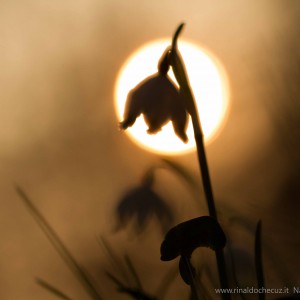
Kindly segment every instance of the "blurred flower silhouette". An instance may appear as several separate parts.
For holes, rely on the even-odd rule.
[[[145,79],[129,92],[125,106],[124,119],[120,124],[120,129],[126,129],[134,124],[137,117],[142,113],[145,121],[148,126],[147,132],[150,134],[154,134],[161,130],[161,127],[165,125],[168,121],[172,121],[174,131],[181,140],[186,143],[188,139],[186,132],[188,117],[184,104],[183,97],[177,87],[172,83],[171,79],[166,75],[169,68],[168,61],[168,50],[160,61],[157,73]]]
[[[132,189],[124,195],[118,204],[115,211],[117,219],[117,230],[118,230],[126,226],[130,220],[135,219],[135,229],[138,233],[142,232],[145,228],[149,220],[154,216],[157,218],[163,234],[170,228],[172,224],[174,219],[172,210],[158,194],[154,192],[152,188],[153,180],[153,174],[149,177],[147,173],[146,176],[143,180],[142,184]]]

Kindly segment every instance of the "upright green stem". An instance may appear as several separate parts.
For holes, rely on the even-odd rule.
[[[212,188],[204,145],[203,134],[193,94],[189,84],[188,78],[183,61],[177,48],[177,39],[184,25],[185,24],[181,24],[176,31],[173,38],[170,56],[170,62],[172,66],[174,74],[185,97],[186,107],[191,117],[194,131],[194,135],[196,143],[199,166],[201,171],[202,178],[202,182],[210,216],[215,218],[217,221],[217,214],[215,206]],[[216,257],[218,269],[221,288],[225,289],[228,288],[228,282],[225,261],[223,250],[216,251]],[[227,300],[230,299],[230,294],[224,293],[222,295],[223,300]]]

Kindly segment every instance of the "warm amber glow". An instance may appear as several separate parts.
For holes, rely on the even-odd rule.
[[[179,48],[186,66],[192,88],[195,96],[206,143],[211,142],[221,130],[227,115],[229,106],[229,98],[227,80],[223,69],[217,61],[205,50],[200,48],[192,43],[184,41],[179,41]],[[169,40],[160,40],[147,44],[133,53],[125,63],[118,75],[115,91],[115,102],[118,119],[123,121],[123,112],[128,92],[145,78],[157,72],[157,65],[158,61],[165,49],[170,44]],[[193,136],[192,124],[189,121],[188,132],[189,141],[186,145],[176,136],[170,123],[163,127],[161,131],[155,135],[150,135],[146,133],[147,127],[141,115],[132,127],[127,129],[126,132],[138,145],[150,151],[168,155],[185,153],[195,149],[195,144]],[[172,71],[170,70],[168,74],[175,81]]]

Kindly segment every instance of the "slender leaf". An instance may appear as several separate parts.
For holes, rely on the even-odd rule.
[[[229,255],[231,266],[232,273],[234,282],[235,282],[235,284],[239,289],[240,287],[240,286],[237,275],[236,270],[236,264],[234,260],[233,251],[231,246],[229,242],[227,245],[228,245]],[[246,300],[246,298],[244,294],[242,293],[241,292],[240,297],[244,300]]]
[[[62,299],[67,300],[72,300],[71,298],[52,285],[42,279],[38,278],[37,277],[36,281],[39,285],[51,293]]]
[[[142,284],[140,279],[132,262],[129,256],[130,255],[125,255],[125,261],[128,267],[128,268],[132,275],[136,283],[137,287],[141,290],[143,290]]]
[[[115,283],[118,287],[120,289],[125,288],[125,285],[117,278],[111,273],[107,271],[105,272],[109,279]]]
[[[194,176],[185,168],[181,165],[174,161],[167,158],[162,158],[162,161],[175,172],[187,182],[192,189],[197,190],[199,189],[199,186],[196,181]]]
[[[18,194],[25,204],[29,211],[49,240],[58,253],[75,276],[82,285],[83,287],[93,300],[101,300],[102,298],[98,292],[95,287],[90,281],[79,265],[68,250],[55,232],[46,220],[33,203],[25,193],[20,187],[16,186],[16,190]]]
[[[157,298],[153,297],[152,296],[145,293],[145,292],[138,289],[131,288],[127,288],[125,287],[124,289],[118,290],[122,293],[124,293],[128,295],[134,299],[137,300],[157,300]]]
[[[121,261],[116,254],[111,246],[108,242],[104,237],[100,237],[100,238],[98,241],[100,245],[104,248],[108,255],[112,264],[121,275],[125,281],[129,284],[128,275],[125,268],[122,263]]]
[[[200,280],[199,280],[196,282],[195,283],[197,290],[199,290],[199,294],[201,295],[201,299],[205,300],[209,300],[213,299],[211,298],[207,288],[205,284]]]
[[[153,297],[147,294],[143,291],[142,290],[133,288],[127,287],[118,279],[112,274],[110,272],[106,272],[106,275],[118,286],[118,290],[120,293],[124,293],[136,300],[157,300],[157,298],[155,297]]]
[[[178,274],[178,270],[177,266],[174,268],[170,269],[161,281],[159,286],[156,291],[156,294],[159,299],[163,300],[171,283],[175,279]]]

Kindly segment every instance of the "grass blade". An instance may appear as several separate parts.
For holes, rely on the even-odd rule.
[[[189,186],[194,190],[198,190],[200,188],[196,181],[194,176],[184,167],[176,162],[167,158],[162,158],[162,161],[171,169],[186,181]]]
[[[124,293],[136,300],[157,300],[157,298],[155,297],[153,297],[147,294],[142,290],[133,288],[127,287],[118,279],[112,274],[110,272],[106,272],[106,275],[117,285],[119,293]]]
[[[104,237],[99,237],[101,238],[97,239],[100,245],[103,246],[109,257],[112,264],[116,269],[118,271],[119,271],[124,280],[129,284],[128,275],[121,261],[118,257],[113,250],[113,249]]]
[[[257,224],[255,238],[255,264],[257,279],[258,288],[263,288],[264,286],[264,276],[263,271],[262,252],[261,233],[261,229],[262,225],[261,224],[261,219]],[[264,300],[265,298],[265,294],[263,293],[259,293],[258,295],[258,299],[260,300]]]
[[[117,285],[119,289],[121,289],[125,288],[125,285],[111,273],[107,271],[106,270],[106,275],[107,275],[109,279]]]
[[[67,300],[72,300],[72,299],[55,287],[42,279],[38,278],[36,280],[37,284],[38,284],[45,289],[51,293],[62,299]]]
[[[240,286],[237,275],[236,268],[236,264],[235,262],[232,248],[229,242],[227,244],[229,252],[229,258],[231,266],[232,274],[235,285],[239,288],[240,288]],[[241,293],[240,296],[241,299],[246,300],[245,294]]]
[[[33,203],[21,188],[17,186],[16,190],[18,194],[39,226],[45,234],[53,246],[69,268],[78,280],[82,285],[83,287],[93,300],[101,300],[102,298],[94,286],[90,281],[79,265],[73,257],[52,228],[43,216],[38,210]]]
[[[132,275],[135,281],[138,288],[139,289],[142,291],[143,291],[143,289],[141,281],[131,260],[129,256],[130,255],[125,255],[125,261],[128,267],[128,268]]]
[[[170,269],[161,281],[160,285],[159,286],[156,291],[157,298],[163,300],[171,283],[175,279],[178,274],[178,269],[176,265],[176,268],[174,268]]]

